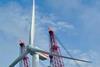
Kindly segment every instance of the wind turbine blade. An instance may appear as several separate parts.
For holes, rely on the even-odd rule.
[[[9,66],[9,67],[13,67],[26,56],[29,52],[27,50],[26,52],[22,54],[22,55],[17,58],[15,58],[17,59],[13,61]]]
[[[35,0],[33,0],[32,13],[32,20],[30,28],[29,40],[29,44],[33,46],[34,42],[35,34]]]
[[[91,61],[83,60],[70,57],[58,55],[56,54],[52,54],[48,52],[35,48],[29,47],[26,49],[29,49],[32,53],[37,52],[44,53],[52,56],[56,56],[68,59],[79,61],[84,62],[91,63]]]
[[[33,0],[32,13],[32,21],[30,31],[31,35],[30,33],[29,38],[30,36],[29,41],[29,46],[30,44],[33,48],[34,47],[35,35],[35,0]],[[33,54],[32,57],[32,67],[39,67],[39,55],[37,54]]]

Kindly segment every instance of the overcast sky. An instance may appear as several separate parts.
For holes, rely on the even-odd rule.
[[[36,24],[35,45],[42,48],[40,49],[43,49],[49,51],[49,40],[48,27],[52,27],[56,35],[66,48],[67,49],[68,49],[73,56],[77,58],[89,60],[93,62],[94,63],[90,64],[78,62],[81,66],[82,67],[99,67],[100,65],[100,30],[99,32],[100,26],[100,0],[36,0],[35,6],[36,8],[36,20],[35,18]],[[8,66],[19,54],[19,44],[18,46],[19,40],[23,40],[28,46],[29,28],[31,22],[32,10],[32,0],[0,0],[0,67],[8,67]],[[77,67],[73,61],[68,60],[64,59],[64,61],[65,67]],[[65,52],[63,48],[60,46],[62,54],[68,56]],[[48,65],[50,64],[46,64],[45,67]],[[18,67],[18,66],[19,65],[15,66]],[[48,62],[50,61],[45,61]]]

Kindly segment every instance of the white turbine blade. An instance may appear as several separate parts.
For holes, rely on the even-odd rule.
[[[35,0],[33,0],[32,13],[32,21],[30,29],[29,40],[29,44],[33,46],[34,42],[35,34]]]
[[[22,54],[22,55],[17,58],[15,58],[17,59],[13,61],[9,66],[9,67],[13,67],[26,56],[29,52],[27,50],[26,52]]]
[[[35,0],[33,0],[32,15],[32,20],[30,33],[32,33],[28,36],[30,37],[29,40],[29,46],[30,44],[33,48],[34,47],[35,35]],[[37,54],[33,54],[32,57],[32,67],[39,67],[39,55]]]
[[[35,48],[29,47],[26,49],[28,49],[33,53],[38,52],[47,54],[52,56],[56,56],[68,59],[79,61],[83,62],[92,63],[90,61],[78,59],[70,57],[58,55],[56,54],[52,54],[48,52]]]

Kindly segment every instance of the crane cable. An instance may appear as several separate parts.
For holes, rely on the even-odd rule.
[[[73,57],[70,53],[61,42],[55,34],[55,36],[56,38],[62,47],[69,56],[73,58]],[[77,61],[75,60],[73,60],[75,63],[77,67],[81,67]]]

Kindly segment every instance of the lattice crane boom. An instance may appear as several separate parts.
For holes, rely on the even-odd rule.
[[[20,67],[29,67],[29,57],[27,55],[25,56],[24,57],[20,63]],[[19,46],[20,44],[20,54],[22,54],[26,51],[24,42],[20,41]]]
[[[52,54],[61,55],[60,48],[57,44],[54,33],[49,27],[50,42],[50,53]],[[53,67],[64,67],[63,59],[60,57],[50,55],[50,66]]]

